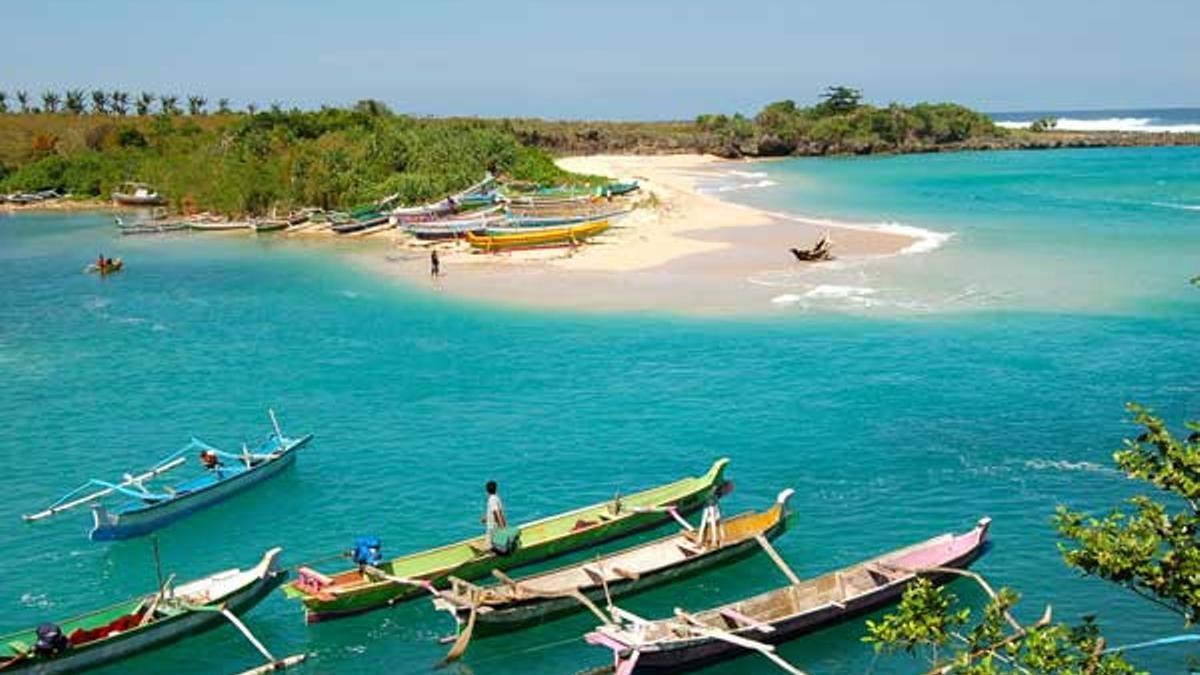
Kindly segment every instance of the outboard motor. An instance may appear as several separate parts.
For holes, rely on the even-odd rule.
[[[352,558],[355,563],[359,565],[363,565],[378,566],[383,560],[381,550],[381,540],[377,537],[373,536],[357,537],[352,554]]]
[[[43,623],[36,630],[37,639],[34,648],[38,655],[44,657],[54,657],[66,651],[70,645],[68,638],[63,634],[61,629],[58,625],[51,623]]]

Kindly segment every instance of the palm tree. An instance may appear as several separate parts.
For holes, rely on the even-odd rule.
[[[207,100],[204,96],[193,95],[188,97],[188,104],[189,114],[193,116],[203,115]]]
[[[41,97],[44,111],[48,113],[53,113],[57,112],[59,104],[61,100],[58,94],[52,91],[46,91]]]
[[[109,101],[107,92],[100,90],[91,90],[92,110],[94,114],[107,114],[109,106]]]
[[[0,113],[8,113],[8,107],[7,103],[8,95],[6,91],[0,91]]]
[[[24,90],[18,90],[16,93],[16,97],[22,113],[30,113],[29,102],[29,93]]]
[[[230,102],[229,98],[220,98],[218,101],[218,114],[230,114],[231,110],[229,106]]]
[[[252,116],[256,114],[258,108],[255,103],[251,102],[246,106],[248,114]]]
[[[149,114],[152,106],[157,97],[155,94],[148,92],[142,92],[135,101],[135,110],[139,116],[144,116]]]
[[[123,91],[113,90],[110,95],[112,111],[117,114],[123,116],[127,114],[128,108],[129,94]]]
[[[160,109],[161,113],[167,115],[176,115],[179,111],[177,106],[178,96],[172,95],[163,95],[159,97]]]
[[[79,89],[71,89],[66,91],[64,106],[66,110],[77,115],[84,113],[84,91]]]

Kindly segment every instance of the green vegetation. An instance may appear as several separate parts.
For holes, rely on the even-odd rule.
[[[1117,466],[1131,479],[1139,480],[1166,493],[1165,501],[1144,494],[1130,499],[1131,512],[1115,509],[1100,519],[1060,506],[1053,520],[1067,543],[1060,546],[1065,563],[1083,573],[1111,581],[1179,614],[1182,624],[1191,625],[1200,617],[1200,423],[1188,422],[1186,439],[1175,438],[1162,419],[1137,404],[1129,404],[1129,410],[1142,433],[1113,455]],[[994,593],[979,576],[970,574],[984,587],[991,599],[977,624],[963,633],[972,616],[969,608],[959,609],[954,594],[923,581],[908,588],[897,610],[878,621],[868,621],[866,641],[885,651],[902,649],[910,653],[927,650],[935,672],[986,675],[997,673],[1063,673],[1120,674],[1136,672],[1117,652],[1106,652],[1107,645],[1092,617],[1075,626],[1052,622],[1049,607],[1039,622],[1029,626],[1020,624],[1009,613],[1019,596],[1007,588]]]
[[[272,110],[250,114],[206,114],[207,98],[188,96],[186,117],[181,113],[178,96],[144,93],[133,102],[138,116],[123,116],[128,95],[114,96],[95,90],[89,115],[78,109],[86,99],[81,90],[66,92],[65,112],[11,114],[0,117],[0,192],[54,188],[80,196],[106,197],[122,181],[136,179],[148,182],[170,197],[174,208],[187,211],[205,209],[234,214],[256,214],[305,206],[345,208],[397,193],[406,204],[436,199],[478,181],[486,171],[517,180],[551,183],[582,179],[560,170],[543,151],[525,145],[497,122],[466,119],[422,119],[392,114],[381,102],[363,101],[350,110],[328,108],[312,112]],[[43,96],[45,111],[59,110],[56,93]],[[157,115],[139,114],[157,104]],[[218,106],[228,110],[227,100]]]
[[[1038,133],[1043,133],[1055,129],[1057,126],[1057,119],[1053,117],[1042,117],[1035,120],[1030,124],[1029,129],[1031,132]]]

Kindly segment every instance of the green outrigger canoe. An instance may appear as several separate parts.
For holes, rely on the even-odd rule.
[[[470,581],[484,577],[496,570],[503,571],[535,563],[656,526],[674,517],[700,508],[721,486],[728,459],[721,458],[703,476],[685,478],[663,486],[521,525],[518,548],[507,555],[499,555],[491,551],[483,536],[397,558],[374,567],[363,567],[327,575],[306,567],[299,568],[297,579],[283,588],[284,594],[303,603],[307,622],[311,623],[359,613],[395,604],[448,585],[450,576]]]

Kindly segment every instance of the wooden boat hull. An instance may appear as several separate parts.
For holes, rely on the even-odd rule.
[[[483,601],[477,613],[475,634],[480,636],[505,632],[549,621],[585,609],[576,598],[536,595],[538,590],[560,591],[565,589],[552,586],[574,576],[567,585],[580,591],[599,606],[606,604],[608,598],[630,596],[663,584],[680,580],[710,569],[745,558],[760,550],[755,534],[772,540],[787,531],[786,503],[793,490],[784,490],[770,509],[761,513],[750,512],[724,520],[723,530],[730,540],[719,548],[702,548],[690,553],[677,548],[690,542],[686,535],[676,534],[574,565],[516,580],[518,586],[526,586],[529,597],[493,602]],[[471,610],[469,598],[456,594],[453,610],[460,627],[468,621]],[[609,572],[602,584],[586,570],[626,569],[637,574],[635,578]],[[433,603],[441,609],[448,609],[450,603],[438,597]],[[636,561],[660,556],[668,559],[648,564]]]
[[[720,617],[723,611],[733,610],[773,627],[772,631],[742,626],[728,620],[720,629],[737,636],[768,644],[778,644],[866,614],[898,601],[915,576],[907,573],[892,579],[868,569],[869,565],[902,560],[916,552],[929,553],[927,547],[945,546],[945,555],[921,555],[922,567],[932,566],[966,568],[983,552],[990,519],[984,518],[975,529],[961,535],[937,538],[804,582],[800,586],[779,588],[743,601],[695,614],[708,621]],[[587,642],[613,649],[617,668],[626,673],[670,673],[689,670],[721,660],[752,652],[728,642],[705,636],[678,637],[640,643],[626,639],[627,632],[611,632],[602,627],[586,636]],[[835,595],[846,590],[840,584],[850,582],[836,577],[853,573],[870,575],[876,586],[838,600]],[[794,594],[796,605],[807,602],[813,606],[766,618],[747,608],[790,600]],[[921,574],[939,585],[952,580],[953,575],[945,573]]]
[[[112,193],[112,200],[116,205],[129,207],[158,206],[166,203],[166,199],[160,195],[141,196],[118,193]]]
[[[157,648],[212,628],[226,621],[217,612],[185,611],[174,616],[164,617],[147,624],[113,634],[108,637],[72,647],[55,658],[49,659],[34,657],[3,664],[16,655],[9,643],[18,640],[28,645],[33,645],[32,631],[0,637],[0,668],[5,672],[47,675],[78,672]],[[279,548],[268,550],[256,566],[246,571],[230,570],[212,575],[205,580],[217,578],[222,575],[235,574],[244,578],[245,583],[240,583],[232,591],[210,599],[206,605],[214,607],[225,602],[235,615],[249,610],[283,581],[287,572],[278,565]],[[132,606],[140,599],[135,598],[113,607]],[[63,623],[64,629],[71,625],[71,620]]]
[[[229,222],[221,221],[219,222],[192,222],[188,224],[189,229],[196,231],[245,231],[253,228],[248,222]]]
[[[610,223],[606,220],[573,226],[561,227],[539,228],[534,231],[490,234],[478,236],[468,232],[466,238],[472,247],[487,252],[493,252],[509,249],[532,248],[565,244],[575,244],[608,229]]]
[[[509,555],[499,556],[487,550],[482,536],[396,559],[381,566],[390,574],[446,587],[449,575],[469,581],[486,577],[494,570],[507,570],[540,562],[660,525],[671,517],[662,507],[673,506],[680,514],[698,510],[721,485],[728,459],[720,459],[703,476],[691,478],[621,498],[625,509],[618,515],[611,515],[611,502],[586,507],[521,526],[522,544]],[[333,575],[331,585],[316,587],[306,584],[304,577],[284,587],[285,595],[302,602],[308,624],[369,611],[419,597],[428,592],[422,588],[368,577],[355,569]]]
[[[94,526],[89,536],[94,541],[118,540],[144,535],[221,501],[277,475],[294,463],[296,452],[311,440],[311,434],[294,440],[282,454],[258,467],[245,471],[227,479],[171,500],[132,511],[110,512],[98,504],[93,506]]]

